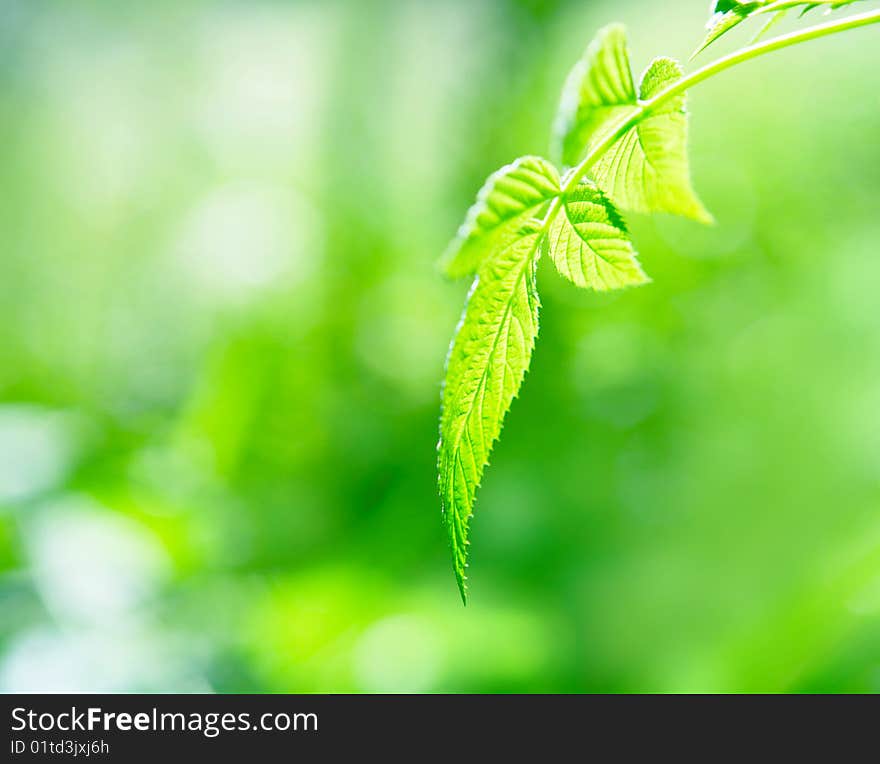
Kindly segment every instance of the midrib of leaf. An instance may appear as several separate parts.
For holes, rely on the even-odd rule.
[[[571,243],[578,235],[574,228],[574,223],[569,213],[565,212],[569,225],[559,236],[566,236],[565,251],[568,271],[573,273],[576,269],[580,271],[584,282],[590,282],[590,277],[585,268],[583,258],[576,258],[574,254],[576,250]],[[591,253],[610,267],[615,267],[614,262],[603,254],[602,250],[590,246]],[[612,244],[615,248],[620,246],[612,237],[592,238],[592,242],[597,243]],[[599,268],[595,269],[596,278],[602,281],[606,287],[610,286]],[[611,227],[593,222],[592,227],[599,230]],[[586,246],[581,244],[576,241],[577,246]],[[620,247],[622,251],[626,251],[624,247]]]
[[[582,259],[573,263],[573,249],[570,244],[572,237],[578,236],[577,224],[572,215],[571,210],[573,204],[563,204],[565,215],[569,225],[565,230],[568,243],[565,249],[569,270],[573,272],[575,264],[580,268],[584,281],[589,280],[584,268]],[[601,249],[590,247],[591,253],[613,268],[615,263],[604,255]],[[598,230],[604,233],[615,230],[610,225],[598,223],[589,223],[589,227],[594,230]],[[595,237],[590,240],[594,243],[612,243],[617,247],[618,243],[611,237]],[[597,277],[604,280],[597,268]],[[580,204],[587,204],[585,201]]]
[[[522,281],[528,269],[530,263],[527,259],[514,283],[495,331],[491,333],[493,337],[492,344],[487,354],[487,362],[473,395],[473,401],[480,400],[480,413],[482,418],[485,397],[480,397],[480,393],[484,391],[489,373],[492,367],[491,361],[498,349],[500,339],[504,334],[506,338],[505,345],[509,339],[509,320],[512,316],[512,305]],[[458,444],[465,433],[470,437],[467,426],[470,421],[475,409],[472,405],[463,419],[453,442]],[[505,387],[506,376],[510,363],[505,357],[504,376],[502,383],[502,394]],[[487,447],[483,436],[485,434],[481,428],[481,448],[487,451],[491,444]],[[521,322],[517,318],[517,324],[524,339]],[[480,468],[474,463],[474,471],[478,472]],[[499,418],[500,410],[496,415],[496,419]],[[508,325],[507,330],[502,328]]]

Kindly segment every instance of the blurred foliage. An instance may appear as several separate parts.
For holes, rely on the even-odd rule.
[[[440,279],[433,266],[486,174],[522,153],[543,153],[564,75],[599,25],[618,20],[629,26],[635,69],[659,53],[686,58],[702,31],[704,3],[502,1],[69,3],[2,0],[0,14],[0,686],[4,690],[429,691],[880,691],[880,217],[880,92],[866,81],[880,63],[876,29],[855,32],[753,62],[692,92],[694,182],[719,224],[711,229],[675,219],[632,219],[633,236],[654,284],[613,297],[580,293],[541,263],[542,337],[521,397],[515,403],[477,505],[471,605],[462,609],[451,577],[434,476],[439,379],[466,287]],[[743,42],[735,29],[718,44],[719,52]]]

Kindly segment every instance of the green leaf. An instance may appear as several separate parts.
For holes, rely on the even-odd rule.
[[[818,7],[826,7],[829,11],[853,4],[856,0],[793,0],[789,2],[781,2],[777,0],[757,0],[753,2],[737,2],[737,0],[720,0],[713,6],[713,13],[707,25],[707,33],[701,44],[691,57],[692,59],[728,31],[754,16],[765,13],[773,13],[774,15],[755,37],[752,42],[758,39],[782,18],[787,10],[799,8],[801,16]]]
[[[563,92],[553,129],[552,155],[565,165],[573,166],[582,159],[591,143],[606,129],[631,113],[636,105],[636,94],[630,65],[624,26],[612,25],[600,30],[568,77]]]
[[[466,575],[469,528],[475,496],[493,444],[499,435],[504,417],[519,389],[529,364],[538,330],[538,296],[535,281],[535,268],[544,235],[537,221],[530,221],[480,266],[447,360],[438,451],[438,467],[441,504],[453,554],[453,566],[462,598],[466,602]]]
[[[822,7],[826,7],[826,14],[843,7],[850,5],[860,0],[815,0],[814,2],[802,3],[804,2],[788,3],[786,7],[796,7],[803,6],[800,16],[802,17],[814,9]]]
[[[787,8],[786,10],[781,10],[771,15],[769,19],[759,30],[750,41],[750,45],[757,42],[762,38],[773,28],[786,18],[788,12]]]
[[[627,133],[594,165],[593,173],[599,184],[620,208],[641,212],[663,211],[686,216],[708,223],[712,219],[691,188],[687,155],[687,116],[685,112],[685,99],[683,95],[669,101],[644,117],[637,126]],[[679,65],[670,59],[658,58],[644,74],[637,97],[631,74],[624,30],[617,24],[602,30],[588,48],[584,58],[572,72],[565,87],[554,130],[555,151],[567,165],[577,164],[593,145],[603,140],[609,132],[639,110],[639,97],[644,101],[679,79],[682,74]]]
[[[478,194],[455,238],[441,258],[440,265],[447,275],[457,278],[475,273],[483,261],[512,238],[517,238],[521,227],[530,219],[540,214],[545,204],[560,193],[560,181],[558,172],[552,164],[541,157],[525,156],[500,169],[490,176]]]
[[[681,94],[665,101],[620,138],[593,166],[593,176],[619,208],[637,212],[667,212],[711,224],[712,218],[697,197],[691,185],[687,146],[688,121],[685,95]],[[644,73],[640,86],[640,97],[645,102],[670,86],[683,76],[680,65],[670,58],[657,58]]]
[[[715,7],[715,12],[707,24],[707,33],[697,50],[692,54],[691,59],[695,57],[723,35],[747,19],[749,15],[763,6],[765,2],[750,2],[746,3],[736,2],[718,2]]]
[[[623,220],[614,206],[601,190],[589,181],[583,181],[574,191],[563,196],[561,212],[554,219],[549,231],[549,248],[551,257],[560,274],[578,286],[599,291],[613,290],[649,282],[638,261]]]

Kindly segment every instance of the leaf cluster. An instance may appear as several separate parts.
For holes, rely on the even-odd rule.
[[[689,170],[686,88],[732,62],[756,55],[753,47],[684,78],[681,64],[667,56],[654,59],[635,83],[625,32],[619,24],[600,30],[567,78],[553,126],[550,154],[554,160],[525,155],[489,176],[440,262],[447,276],[472,278],[471,290],[447,356],[438,447],[438,478],[442,512],[453,556],[453,567],[463,601],[467,598],[466,580],[470,526],[476,494],[505,417],[525,378],[538,335],[540,302],[536,274],[539,257],[548,255],[559,275],[579,288],[602,292],[638,286],[648,282],[625,222],[623,213],[669,213],[707,224],[713,220],[693,189]],[[829,10],[857,1],[789,2],[719,0],[713,4],[708,34],[698,52],[742,22],[765,13],[773,21],[795,8],[804,13],[822,5]],[[837,30],[880,21],[880,15],[870,14],[831,25]]]
[[[754,37],[753,42],[758,40],[792,11],[797,11],[801,17],[814,9],[823,8],[829,12],[852,4],[859,0],[784,0],[756,0],[748,2],[742,2],[738,0],[718,0],[712,6],[712,14],[707,24],[707,32],[702,42],[693,55],[695,57],[723,35],[751,18],[765,16],[766,20]]]

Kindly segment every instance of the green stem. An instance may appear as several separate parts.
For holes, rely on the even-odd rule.
[[[729,54],[695,71],[679,80],[649,100],[640,102],[629,117],[592,148],[582,162],[575,167],[563,189],[563,195],[572,192],[590,169],[611,147],[650,112],[669,100],[684,93],[692,87],[736,65],[774,51],[840,32],[880,22],[880,9],[836,20],[760,42]],[[549,208],[544,223],[545,231],[560,209],[561,197],[556,197]]]

